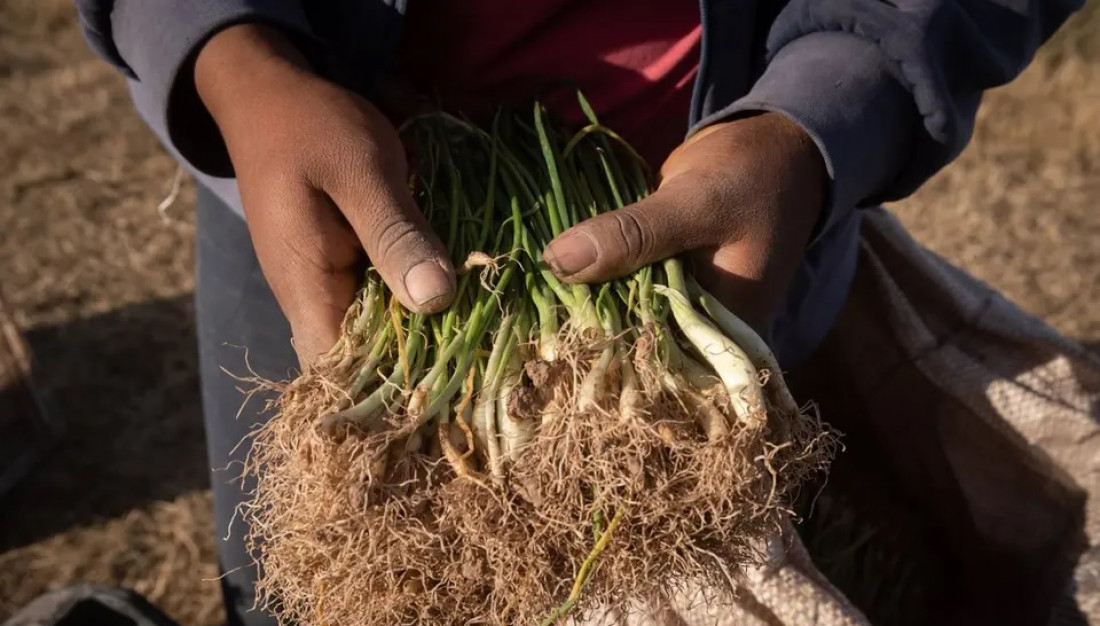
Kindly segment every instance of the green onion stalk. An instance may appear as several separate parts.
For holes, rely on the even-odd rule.
[[[730,580],[725,573],[756,558],[761,533],[789,513],[784,500],[812,472],[824,468],[834,447],[830,431],[796,403],[766,342],[671,259],[598,285],[565,284],[550,271],[541,254],[551,240],[583,220],[642,200],[654,185],[646,164],[621,137],[602,125],[582,95],[578,101],[589,122],[577,132],[565,133],[539,104],[528,114],[499,114],[488,129],[443,112],[414,117],[401,128],[404,138],[417,148],[409,187],[422,210],[445,243],[459,274],[455,302],[444,312],[427,317],[404,310],[373,271],[368,271],[338,343],[320,364],[286,388],[277,416],[257,433],[250,467],[259,484],[248,516],[265,571],[260,595],[298,622],[396,623],[435,615],[431,606],[446,605],[457,620],[474,617],[487,623],[552,623],[598,605],[625,605],[664,585]]]

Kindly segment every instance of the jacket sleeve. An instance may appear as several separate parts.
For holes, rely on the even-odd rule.
[[[161,139],[197,171],[216,176],[232,176],[232,168],[219,132],[199,100],[193,81],[193,63],[199,49],[214,34],[232,25],[248,22],[268,23],[282,28],[301,41],[313,42],[313,37],[300,0],[101,0],[75,0],[83,30],[90,47],[126,75],[138,110]]]
[[[900,198],[912,192],[959,154],[972,136],[977,109],[984,91],[1011,81],[1031,62],[1038,47],[1082,4],[1082,0],[791,0],[779,13],[767,34],[767,68],[746,96],[699,124],[749,110],[771,110],[788,116],[806,129],[823,153],[832,183],[831,200],[818,232],[841,219],[852,208]]]

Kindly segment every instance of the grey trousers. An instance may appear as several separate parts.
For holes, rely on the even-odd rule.
[[[274,618],[253,607],[256,570],[244,542],[246,528],[234,512],[251,487],[238,479],[248,444],[240,445],[254,426],[270,416],[263,412],[268,396],[255,395],[246,402],[239,381],[229,374],[244,376],[252,373],[270,380],[285,380],[297,363],[291,344],[289,326],[262,274],[244,221],[210,192],[200,187],[197,198],[197,267],[196,310],[203,409],[214,500],[216,542],[228,621],[231,626],[276,625]]]

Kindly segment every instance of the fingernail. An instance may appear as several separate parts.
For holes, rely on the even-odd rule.
[[[575,232],[566,234],[551,242],[544,253],[544,259],[551,267],[556,274],[567,276],[577,273],[591,265],[597,260],[598,252],[594,242],[591,237],[584,233]]]
[[[424,306],[436,300],[450,296],[452,289],[452,285],[449,275],[439,264],[433,261],[424,261],[410,269],[406,274],[404,281],[406,291],[413,302],[419,306]]]

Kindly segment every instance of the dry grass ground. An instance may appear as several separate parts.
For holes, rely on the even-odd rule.
[[[45,589],[80,580],[119,584],[135,588],[188,626],[221,622],[213,551],[212,521],[197,397],[197,377],[190,295],[193,285],[189,186],[164,220],[156,212],[176,169],[132,112],[120,77],[86,50],[67,0],[6,0],[0,4],[0,272],[0,286],[37,359],[37,379],[54,411],[69,423],[69,435],[18,491],[0,503],[0,619]],[[1089,36],[1100,28],[1100,13],[1095,4],[1078,16],[1018,82],[988,95],[974,142],[961,159],[896,209],[919,238],[1073,337],[1095,345],[1100,339],[1100,146],[1100,42]]]

